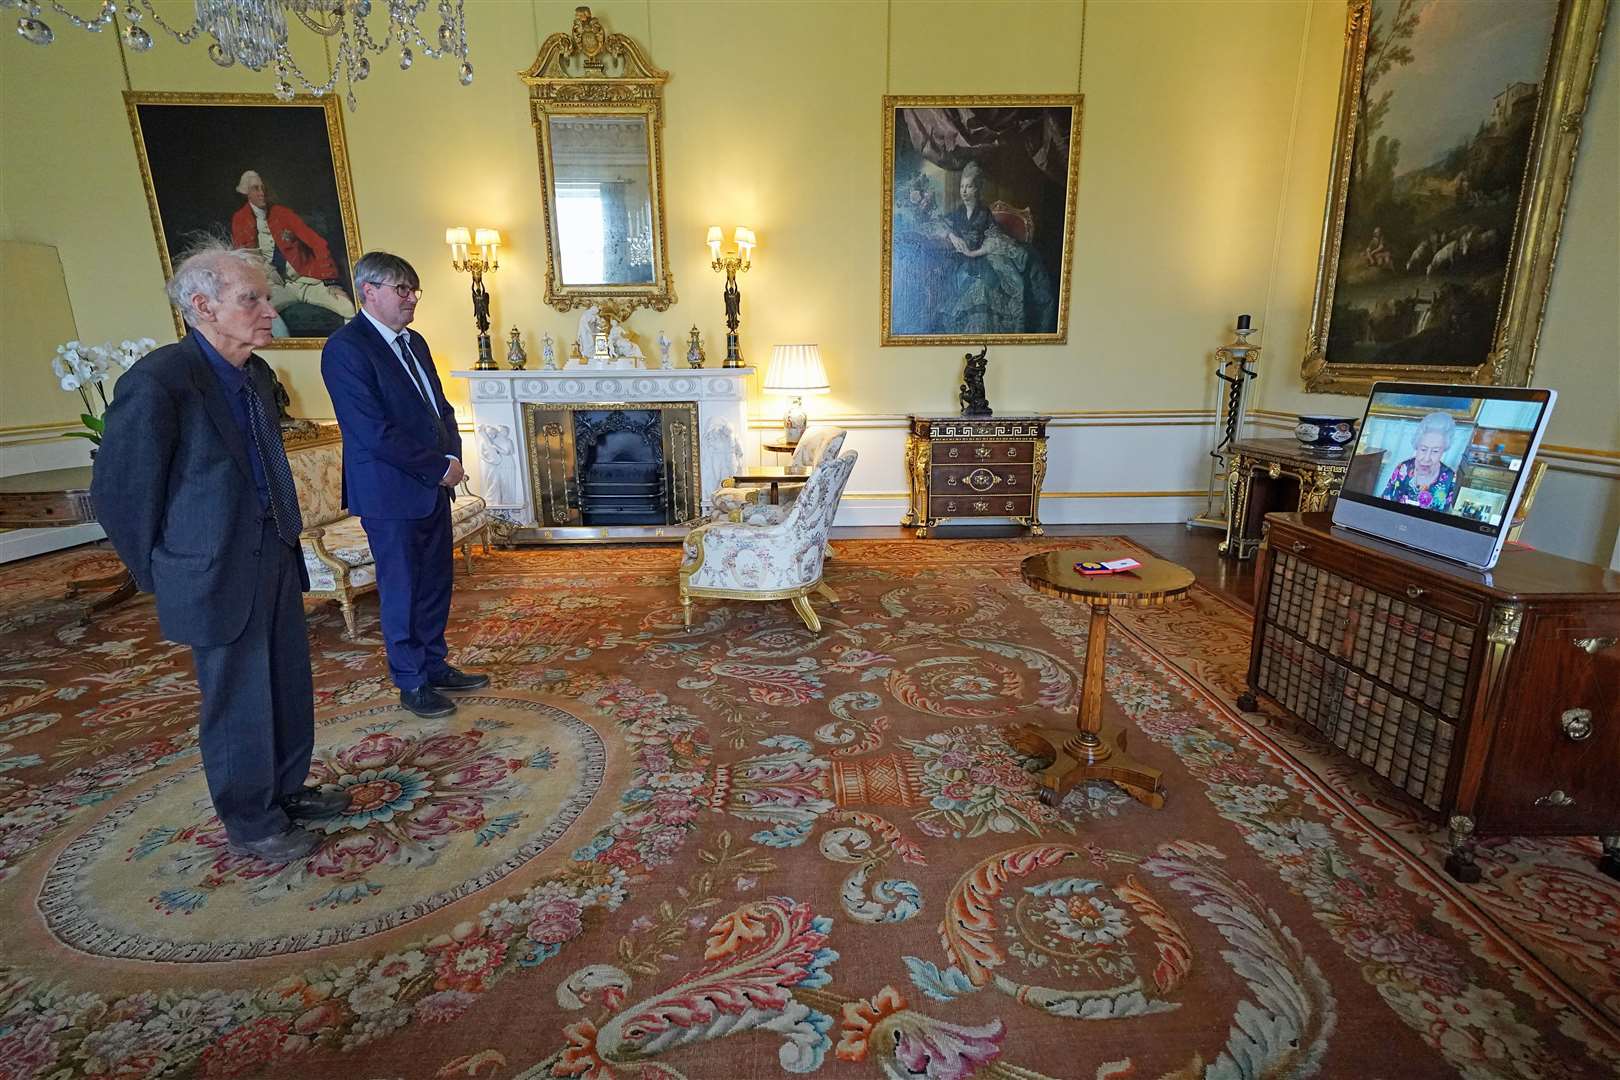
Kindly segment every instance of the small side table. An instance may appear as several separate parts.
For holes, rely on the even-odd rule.
[[[739,485],[769,485],[769,503],[774,504],[780,503],[780,486],[784,484],[804,484],[808,479],[812,470],[809,466],[762,466],[746,468],[730,477]]]
[[[1054,759],[1040,776],[1042,802],[1055,807],[1067,789],[1083,781],[1097,779],[1113,782],[1139,801],[1155,809],[1163,807],[1166,795],[1159,770],[1143,765],[1126,753],[1127,730],[1102,721],[1107,636],[1112,608],[1161,606],[1185,594],[1196,581],[1191,571],[1165,560],[1118,550],[1065,549],[1027,557],[1021,564],[1022,580],[1033,589],[1090,606],[1090,624],[1076,728],[1052,728],[1031,724],[1015,725],[1009,732],[1010,742],[1028,755]],[[1088,576],[1073,568],[1079,561],[1109,561],[1125,557],[1137,558],[1142,565],[1129,573]]]
[[[0,478],[0,526],[24,528],[57,527],[91,523],[96,520],[90,497],[92,470],[90,465],[16,475]],[[103,578],[70,581],[67,596],[73,597],[86,590],[109,588],[111,592],[94,603],[90,611],[100,611],[122,602],[137,591],[133,576],[125,569],[122,573]]]
[[[1316,512],[1326,510],[1345,482],[1351,458],[1350,452],[1324,453],[1310,451],[1293,438],[1263,438],[1233,441],[1227,475],[1228,510],[1226,538],[1217,546],[1220,553],[1242,560],[1252,557],[1263,538],[1264,515],[1273,512]],[[1377,470],[1382,461],[1382,451],[1357,455],[1355,468]]]
[[[791,454],[797,451],[798,443],[791,443],[771,441],[766,441],[762,443],[762,448],[767,451],[778,454]]]

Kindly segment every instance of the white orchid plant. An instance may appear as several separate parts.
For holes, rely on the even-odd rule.
[[[136,340],[125,340],[115,345],[108,343],[96,346],[87,346],[76,340],[66,342],[57,348],[51,367],[64,391],[79,393],[85,409],[80,417],[86,429],[65,433],[69,436],[85,438],[99,445],[105,427],[104,417],[108,404],[105,382],[115,365],[120,371],[128,369],[158,345],[154,339],[143,338]]]

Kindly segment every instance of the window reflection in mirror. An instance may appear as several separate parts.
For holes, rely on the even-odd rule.
[[[649,145],[646,116],[578,116],[554,115],[549,118],[562,282],[565,286],[649,284],[654,283]]]

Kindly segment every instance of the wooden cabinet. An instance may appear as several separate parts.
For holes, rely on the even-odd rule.
[[[1046,417],[1027,416],[977,418],[914,416],[910,416],[905,460],[910,492],[910,505],[901,525],[916,528],[918,537],[924,537],[932,527],[949,518],[1009,518],[1029,528],[1034,535],[1043,535],[1038,512],[1040,489],[1046,466]]]
[[[1251,711],[1263,697],[1448,821],[1452,846],[1445,867],[1461,881],[1478,881],[1471,840],[1479,834],[1596,835],[1604,838],[1603,872],[1620,878],[1620,573],[1525,549],[1508,549],[1491,572],[1478,572],[1332,527],[1327,514],[1272,514],[1257,570],[1255,620],[1247,693],[1238,704]]]

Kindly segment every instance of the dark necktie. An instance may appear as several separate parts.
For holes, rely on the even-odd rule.
[[[430,389],[422,385],[418,377],[422,375],[415,360],[414,354],[410,351],[406,335],[402,333],[396,337],[395,342],[409,378],[413,386],[423,398],[424,402],[437,413]]]
[[[296,489],[282,442],[276,428],[271,424],[261,399],[250,381],[245,381],[242,390],[246,400],[250,423],[270,492],[270,505],[279,537],[290,546],[298,546],[302,525],[301,513],[297,502]]]
[[[395,339],[410,382],[418,391],[433,417],[435,428],[439,438],[439,445],[442,449],[447,443],[447,436],[443,421],[438,409],[430,384],[425,385],[418,380],[426,378],[409,347],[407,334],[402,331]]]

